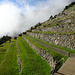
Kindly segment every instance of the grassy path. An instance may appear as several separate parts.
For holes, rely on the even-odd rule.
[[[53,50],[42,45],[34,40],[35,38],[35,36],[33,40],[32,37],[28,36],[27,36],[23,36],[27,38],[25,39],[27,39],[33,44],[39,48],[45,50],[51,54],[51,56],[54,56],[54,58],[56,61],[60,63],[59,68],[63,65],[63,64],[68,58],[68,56],[64,56],[63,54]],[[64,60],[63,61],[63,59],[64,59]],[[59,61],[60,61],[61,62],[59,62]]]
[[[50,71],[51,69],[48,63],[44,60],[37,54],[36,53],[28,44],[23,38],[24,37],[18,37],[17,42],[19,49],[19,53],[21,54],[19,54],[22,61],[22,68],[21,75],[50,75]]]
[[[42,45],[34,40],[35,38],[33,40],[33,38],[29,36],[25,36],[29,41],[39,48],[40,48],[49,52],[52,56],[56,57],[55,61],[56,60],[58,61],[65,55],[60,54],[60,53],[53,50]]]
[[[52,46],[50,46],[50,45],[43,42],[39,40],[34,37],[30,36],[31,38],[32,39],[39,44],[40,44],[44,46],[51,49],[64,55],[68,53],[67,52],[62,50],[58,48],[56,48]]]
[[[71,54],[71,56],[75,56],[75,50],[73,50],[66,48],[56,45],[51,44],[41,40],[35,37],[33,37],[29,35],[28,35],[31,39],[40,44],[46,47],[51,49],[64,55],[68,53],[69,51]]]
[[[22,63],[21,59],[19,55],[19,49],[17,44],[16,42],[17,54],[18,62],[20,73],[22,70]]]
[[[75,57],[70,57],[63,65],[60,69],[55,75],[75,75]]]
[[[4,56],[7,50],[6,47],[6,45],[2,46],[4,47],[0,47],[0,65],[1,63],[4,58]]]
[[[16,41],[14,40],[13,39],[9,45],[7,42],[7,47],[8,45],[7,50],[7,51],[4,57],[4,60],[1,62],[0,67],[0,75],[19,75],[19,69],[17,59],[17,54],[16,45]]]

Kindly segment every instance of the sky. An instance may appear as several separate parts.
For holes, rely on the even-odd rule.
[[[65,7],[65,6],[69,4],[73,1],[75,1],[75,0],[0,0],[0,37],[4,36],[5,35],[16,36],[16,35],[29,29],[30,27],[35,25],[36,24],[40,22],[43,22],[49,19],[49,18],[52,14],[53,16],[57,14],[62,11]]]

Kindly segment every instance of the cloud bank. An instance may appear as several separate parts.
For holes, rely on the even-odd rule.
[[[17,34],[27,30],[28,29],[32,26],[33,26],[39,22],[42,22],[46,20],[51,16],[49,15],[54,15],[62,11],[66,5],[67,5],[73,1],[75,0],[52,0],[40,1],[42,2],[38,1],[38,2],[35,6],[31,5],[28,4],[26,0],[16,0],[16,3],[12,2],[9,2],[9,0],[7,0],[7,2],[5,1],[0,3],[0,37],[2,37],[4,35],[11,35],[9,36],[17,35]]]

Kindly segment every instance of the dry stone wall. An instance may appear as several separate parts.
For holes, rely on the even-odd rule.
[[[32,32],[38,32],[36,31],[40,32],[38,31],[47,32],[65,32],[63,33],[70,32],[75,32],[75,24],[73,23],[65,23],[67,24],[57,26],[47,27],[46,28],[44,27],[40,29],[41,28],[32,30]]]
[[[75,50],[75,34],[54,34],[40,33],[36,33],[28,32],[26,33],[34,37],[38,38],[42,40],[53,44],[62,46],[63,47],[69,48]]]
[[[66,32],[64,33],[69,32],[75,32],[75,5],[72,7],[71,7],[63,12],[59,13],[56,18],[52,19],[54,20],[46,21],[47,22],[50,24],[44,26],[40,26],[37,28],[32,30],[32,32],[38,31],[49,32]],[[51,25],[56,25],[54,26],[49,26]]]

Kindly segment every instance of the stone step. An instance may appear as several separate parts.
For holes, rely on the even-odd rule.
[[[75,75],[75,57],[72,57],[68,58],[68,59],[59,70],[55,75]]]

